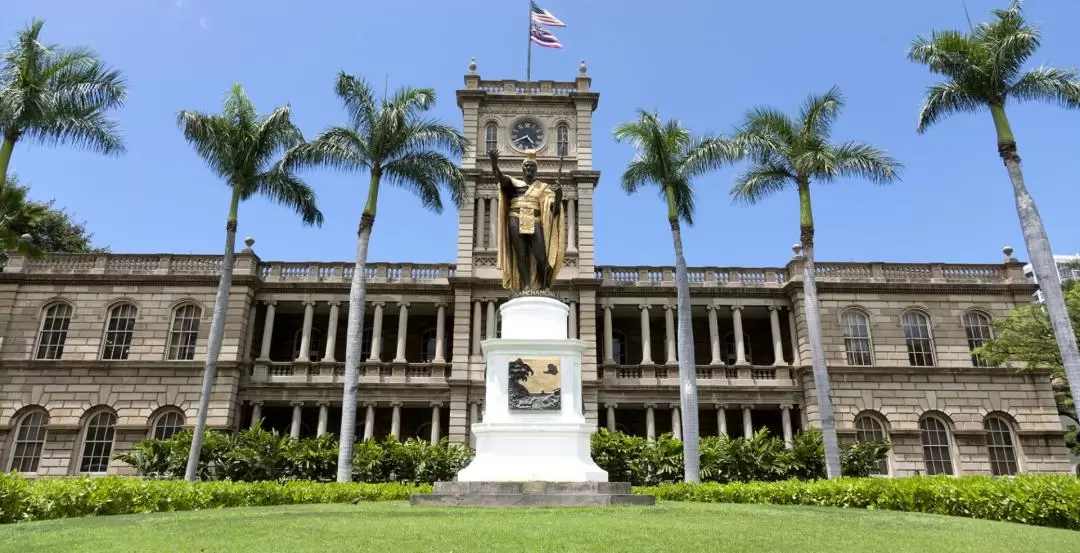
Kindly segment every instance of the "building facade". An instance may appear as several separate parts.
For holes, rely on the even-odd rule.
[[[1054,255],[1053,257],[1062,283],[1071,280],[1080,279],[1080,254],[1072,255]],[[1029,263],[1024,265],[1023,270],[1025,275],[1033,283],[1038,284],[1038,280],[1033,270],[1033,266]],[[1042,290],[1037,290],[1034,294],[1034,298],[1037,303],[1046,303]]]
[[[593,193],[601,177],[592,164],[592,116],[599,99],[583,64],[574,82],[482,81],[472,64],[457,98],[472,146],[461,162],[470,186],[470,203],[460,211],[455,264],[368,263],[357,437],[392,436],[469,442],[469,425],[483,417],[484,369],[480,341],[499,335],[498,305],[507,298],[495,266],[496,187],[484,151],[500,149],[503,172],[517,172],[525,147],[538,148],[539,178],[561,183],[568,249],[554,292],[571,306],[568,334],[589,344],[582,365],[587,418],[598,426],[640,435],[680,434],[673,268],[604,266],[595,264]],[[0,461],[4,468],[37,475],[127,473],[132,470],[110,456],[147,437],[164,437],[194,422],[221,256],[89,254],[30,259],[13,254],[0,276]],[[987,366],[970,351],[991,335],[990,322],[1029,302],[1034,287],[1008,252],[1003,263],[982,265],[858,263],[817,263],[824,343],[841,440],[889,438],[894,449],[880,471],[888,475],[1066,472],[1069,466],[1048,373],[1017,374],[1013,369]],[[237,259],[219,367],[207,419],[213,429],[236,430],[260,420],[264,426],[303,437],[339,431],[350,263],[280,262],[259,259],[249,238]],[[796,255],[772,268],[692,267],[689,276],[702,435],[748,435],[762,428],[785,438],[819,422],[802,301],[802,257]]]

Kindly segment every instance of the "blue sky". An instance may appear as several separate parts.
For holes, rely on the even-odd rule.
[[[633,151],[611,139],[611,129],[641,106],[681,120],[695,132],[726,132],[749,107],[764,103],[792,111],[808,93],[839,85],[849,101],[834,130],[835,140],[859,139],[886,149],[906,164],[902,182],[885,188],[864,182],[841,182],[817,188],[814,195],[819,260],[998,262],[1005,243],[1026,258],[1007,176],[997,154],[989,113],[957,116],[918,136],[914,128],[923,90],[935,77],[904,57],[908,44],[919,33],[967,26],[960,0],[823,0],[574,2],[549,0],[542,4],[570,26],[556,31],[564,50],[533,49],[533,78],[570,80],[584,58],[601,101],[594,122],[594,160],[602,174],[596,201],[597,262],[604,264],[671,264],[673,254],[663,206],[651,190],[628,198],[617,181]],[[435,87],[440,95],[436,116],[460,126],[454,95],[473,56],[484,79],[524,78],[527,2],[498,0],[382,2],[350,1],[99,0],[95,2],[34,2],[0,0],[0,31],[9,38],[33,17],[44,17],[46,41],[90,46],[129,77],[130,101],[117,113],[129,150],[114,159],[71,149],[19,144],[11,166],[36,197],[53,198],[88,223],[97,243],[118,252],[217,253],[221,247],[229,193],[184,141],[174,122],[177,109],[217,111],[232,82],[242,83],[261,112],[289,102],[306,137],[344,119],[331,87],[339,69],[381,83]],[[793,192],[752,207],[732,206],[727,194],[738,168],[726,168],[697,181],[697,225],[683,232],[688,262],[693,265],[772,266],[785,264],[798,237],[796,199]],[[303,176],[317,190],[327,223],[320,229],[303,229],[290,211],[260,200],[244,203],[240,213],[240,235],[256,237],[256,251],[264,260],[349,260],[355,255],[355,231],[366,190],[366,176],[312,170]],[[1080,151],[1080,114],[1045,105],[1011,105],[1009,110],[1032,193],[1038,203],[1056,253],[1079,252],[1075,158]],[[400,190],[383,191],[369,259],[385,261],[454,261],[457,216],[453,208],[440,215],[423,212],[415,198]],[[1080,2],[1028,2],[1027,15],[1044,30],[1043,47],[1031,62],[1073,67],[1080,64]],[[980,21],[1007,0],[967,0],[972,19]]]

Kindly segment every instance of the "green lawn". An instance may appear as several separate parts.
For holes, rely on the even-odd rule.
[[[856,553],[901,551],[982,553],[1028,551],[1080,552],[1080,532],[941,516],[830,508],[666,502],[652,508],[628,507],[601,509],[513,509],[415,508],[402,503],[375,503],[246,508],[88,518],[14,524],[0,527],[0,551],[37,552],[286,552],[514,552],[749,552]]]

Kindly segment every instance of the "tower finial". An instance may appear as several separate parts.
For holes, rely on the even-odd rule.
[[[469,72],[469,74],[476,74],[477,66],[476,58],[472,57],[470,62],[468,66]]]

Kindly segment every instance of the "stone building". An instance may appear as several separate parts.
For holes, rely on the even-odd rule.
[[[362,438],[392,436],[469,442],[469,425],[482,417],[484,372],[480,341],[500,334],[496,308],[506,297],[495,268],[495,184],[482,151],[500,149],[505,172],[517,171],[524,154],[519,146],[538,147],[539,176],[562,184],[569,247],[555,292],[570,305],[569,333],[588,343],[583,365],[587,417],[599,426],[640,435],[680,434],[673,270],[670,266],[620,267],[595,264],[593,198],[601,175],[593,168],[591,120],[599,100],[583,65],[574,82],[486,81],[471,66],[457,95],[465,132],[474,145],[461,161],[471,189],[469,206],[461,210],[455,264],[368,264],[357,434]],[[145,438],[166,436],[194,422],[211,313],[222,258],[210,255],[88,254],[29,259],[13,254],[0,276],[0,462],[3,468],[42,475],[130,472],[110,456]],[[895,444],[882,474],[1001,474],[1069,471],[1063,435],[1047,373],[1016,374],[1012,369],[988,366],[969,352],[990,335],[989,322],[1030,301],[1034,288],[1009,253],[1001,264],[818,263],[824,341],[840,437],[844,442],[885,436]],[[237,259],[219,368],[208,419],[212,428],[232,431],[262,419],[264,425],[299,437],[339,431],[348,290],[354,264],[278,262],[259,259],[250,240]],[[763,427],[784,438],[819,421],[802,300],[802,259],[797,254],[774,267],[692,267],[689,272],[702,435],[747,435]]]

